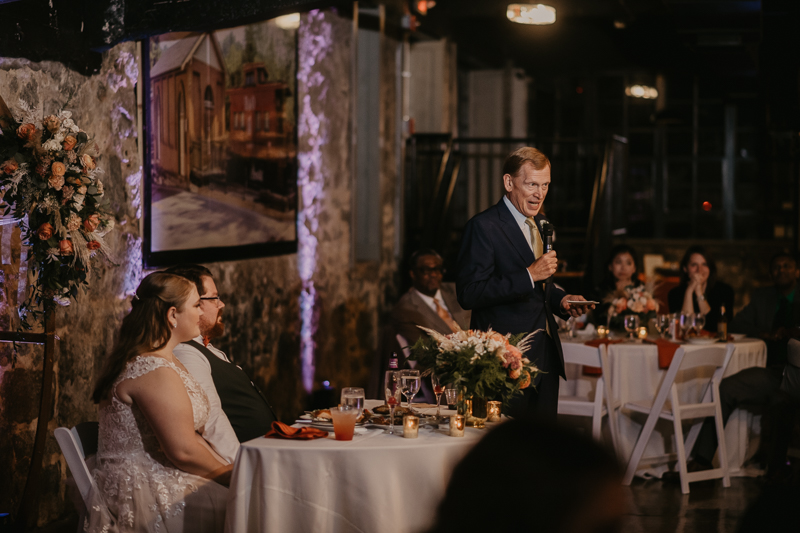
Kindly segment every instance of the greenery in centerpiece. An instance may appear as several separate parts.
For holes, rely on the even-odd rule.
[[[649,320],[656,317],[659,307],[658,302],[653,298],[652,293],[644,284],[639,286],[630,286],[621,291],[614,292],[606,301],[610,303],[610,307],[608,313],[608,325],[611,329],[618,330],[624,330],[624,317],[628,315],[639,315],[640,325],[647,326]]]
[[[19,307],[22,328],[30,329],[33,325],[28,318],[38,319],[57,304],[66,305],[79,294],[79,287],[87,285],[94,255],[101,254],[109,260],[109,250],[104,237],[115,225],[100,177],[102,173],[96,162],[99,152],[96,143],[74,123],[68,110],[44,117],[41,112],[20,99],[18,113],[14,117],[0,98],[0,190],[2,197],[3,216],[12,216],[19,225],[29,258],[28,293]]]
[[[485,332],[474,330],[460,331],[447,335],[443,335],[433,330],[418,326],[429,335],[420,337],[412,347],[409,359],[417,361],[425,375],[435,372],[443,383],[454,384],[464,390],[467,396],[472,395],[486,399],[501,398],[505,407],[513,396],[521,393],[522,389],[527,388],[540,371],[524,354],[530,347],[534,334],[541,330],[530,333],[522,333],[515,335],[504,335],[490,330]]]

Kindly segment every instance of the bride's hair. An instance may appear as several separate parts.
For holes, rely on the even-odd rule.
[[[164,272],[154,272],[143,279],[133,297],[131,312],[123,319],[115,346],[107,358],[104,369],[97,381],[93,394],[94,403],[99,403],[107,398],[115,381],[122,372],[128,362],[138,355],[160,349],[170,340],[172,333],[167,314],[171,307],[182,308],[194,288],[194,284],[181,276]]]

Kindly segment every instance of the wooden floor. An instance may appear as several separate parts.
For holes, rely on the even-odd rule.
[[[630,488],[626,488],[630,500],[629,511],[621,531],[625,533],[767,533],[800,532],[800,491],[798,485],[771,487],[764,478],[732,478],[731,488],[723,488],[721,480],[692,483],[690,495],[681,494],[679,483],[665,482],[657,479],[645,480],[636,478]],[[36,531],[36,533],[74,533],[77,528],[77,517],[56,522]]]

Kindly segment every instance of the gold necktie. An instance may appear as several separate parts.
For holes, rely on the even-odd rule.
[[[458,325],[453,319],[448,311],[442,307],[438,301],[434,298],[434,303],[436,307],[436,311],[438,316],[448,325],[453,332],[457,332],[461,329]]]
[[[539,230],[534,217],[527,217],[525,223],[529,226],[531,239],[531,247],[535,257],[537,260],[543,253],[543,244]]]

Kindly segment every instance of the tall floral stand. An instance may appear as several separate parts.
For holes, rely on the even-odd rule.
[[[39,500],[41,479],[43,470],[43,460],[48,432],[48,428],[52,415],[54,399],[53,394],[54,361],[55,355],[55,308],[45,309],[44,326],[44,333],[14,332],[0,331],[0,342],[8,342],[43,345],[44,353],[39,413],[31,461],[19,511],[14,522],[14,530],[21,531],[36,527]]]

